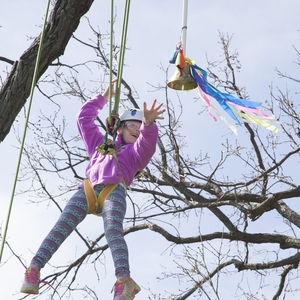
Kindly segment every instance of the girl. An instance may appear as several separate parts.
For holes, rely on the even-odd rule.
[[[98,110],[103,108],[107,101],[109,93],[108,87],[103,95],[99,95],[86,102],[81,108],[77,116],[77,125],[90,159],[86,172],[87,179],[80,185],[78,190],[71,198],[66,205],[58,220],[41,245],[25,273],[25,278],[20,292],[31,294],[39,294],[40,271],[50,259],[64,241],[84,218],[90,213],[102,215],[104,224],[104,233],[112,255],[117,280],[114,286],[114,300],[132,300],[141,289],[130,277],[127,245],[124,239],[123,228],[123,222],[126,210],[126,186],[130,185],[137,173],[146,167],[155,152],[158,133],[158,129],[154,121],[158,119],[163,119],[162,115],[164,111],[161,104],[157,105],[156,100],[153,101],[152,106],[148,109],[144,101],[143,106],[143,111],[132,109],[124,112],[120,117],[120,126],[118,130],[114,148],[103,149],[104,137],[94,121],[98,114]],[[112,84],[116,83],[115,79]]]

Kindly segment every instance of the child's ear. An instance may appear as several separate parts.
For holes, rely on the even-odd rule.
[[[122,134],[123,132],[123,127],[121,126],[117,131],[118,134]]]
[[[124,126],[124,122],[121,122],[121,123],[117,131],[118,134],[122,134],[123,132]]]

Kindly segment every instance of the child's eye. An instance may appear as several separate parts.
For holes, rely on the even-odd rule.
[[[130,128],[133,129],[140,129],[141,125],[139,124],[138,124],[131,122],[126,122],[125,125]]]

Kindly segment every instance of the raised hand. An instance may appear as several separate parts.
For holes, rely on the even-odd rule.
[[[160,108],[164,105],[161,103],[156,106],[157,102],[157,100],[155,99],[152,104],[151,108],[149,109],[147,109],[147,105],[144,101],[143,105],[144,121],[146,125],[148,125],[155,121],[157,119],[165,119],[163,118],[165,117],[161,116],[166,110]]]
[[[108,100],[109,98],[109,93],[110,87],[108,86],[103,94],[103,97]],[[112,96],[115,94],[114,85],[116,83],[117,79],[113,79],[111,84],[112,92]]]

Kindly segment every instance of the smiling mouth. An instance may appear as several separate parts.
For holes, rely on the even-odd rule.
[[[130,135],[136,138],[138,138],[138,136],[134,134],[132,134]]]

